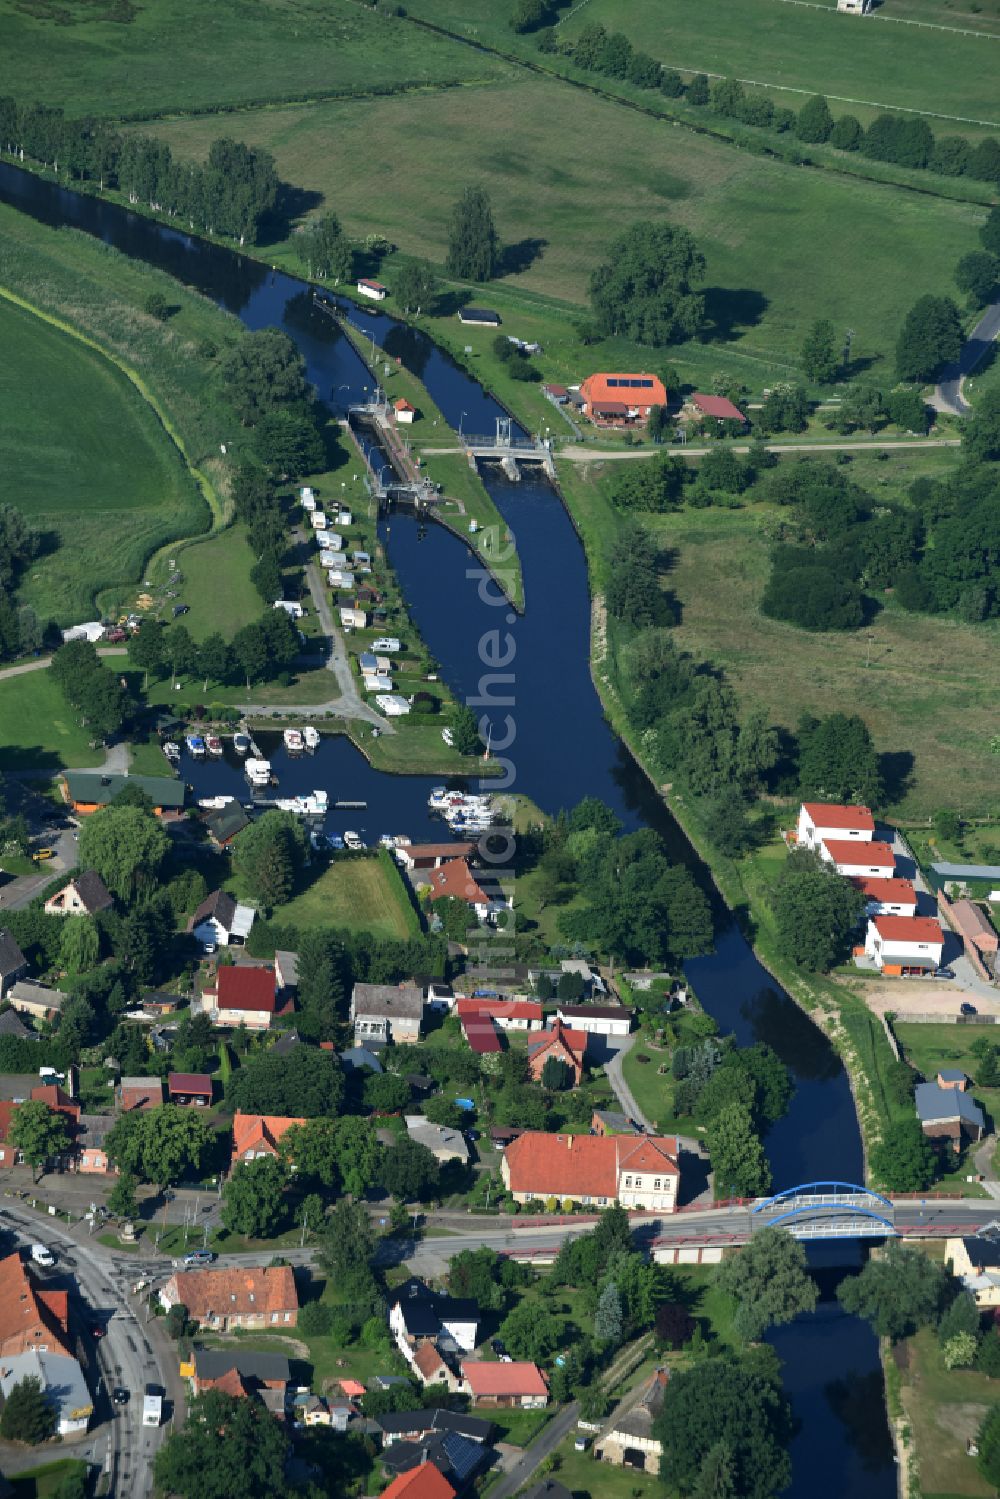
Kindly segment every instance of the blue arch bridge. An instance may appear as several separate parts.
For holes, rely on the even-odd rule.
[[[780,1226],[797,1238],[805,1240],[887,1237],[896,1235],[895,1206],[890,1199],[866,1187],[838,1181],[818,1181],[791,1187],[750,1207],[748,1228],[751,1235],[765,1227]]]

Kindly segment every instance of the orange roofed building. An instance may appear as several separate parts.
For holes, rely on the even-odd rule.
[[[427,1461],[398,1475],[382,1493],[379,1499],[454,1499],[455,1491],[452,1485],[432,1462]]]
[[[291,1127],[306,1124],[305,1118],[245,1114],[238,1111],[233,1119],[233,1161],[250,1161],[266,1156],[277,1156],[279,1152],[279,1143],[282,1137]]]
[[[597,426],[623,427],[647,422],[653,406],[666,407],[667,393],[661,380],[654,375],[646,373],[610,373],[598,372],[589,376],[581,383],[580,390],[584,412]]]
[[[529,1041],[528,1049],[530,1074],[535,1081],[540,1081],[545,1064],[551,1057],[561,1061],[570,1068],[573,1075],[573,1085],[578,1086],[582,1080],[584,1056],[587,1047],[588,1037],[586,1032],[573,1030],[566,1027],[557,1019],[552,1029],[536,1041]]]
[[[293,1271],[287,1266],[233,1269],[198,1269],[175,1272],[160,1291],[160,1301],[166,1311],[178,1304],[185,1306],[191,1319],[201,1326],[224,1332],[239,1328],[262,1329],[294,1326],[297,1322],[298,1302]]]
[[[677,1141],[674,1137],[561,1135],[528,1130],[506,1147],[500,1168],[504,1183],[517,1202],[554,1197],[601,1208],[616,1203],[630,1209],[675,1212],[680,1178]]]
[[[35,1283],[17,1252],[0,1261],[0,1357],[13,1357],[33,1351],[55,1353],[73,1357],[73,1345],[68,1330],[68,1292],[43,1289]]]

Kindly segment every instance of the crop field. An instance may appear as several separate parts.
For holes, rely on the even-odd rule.
[[[50,14],[54,8],[35,0],[0,0],[0,93],[60,105],[70,114],[146,116],[166,112],[212,108],[411,85],[455,83],[496,74],[498,63],[444,39],[407,32],[405,46],[399,41],[400,21],[345,0],[213,0],[208,6],[191,0],[163,0],[137,5],[127,24],[102,18],[106,5],[63,0],[57,9],[71,20],[59,25]],[[215,120],[215,134],[225,133]]]
[[[905,771],[911,755],[909,782],[888,810],[904,816],[927,816],[939,807],[955,805],[956,786],[961,784],[963,812],[968,816],[998,811],[997,761],[989,746],[995,731],[993,703],[1000,624],[966,625],[954,620],[905,613],[888,602],[867,631],[811,633],[762,616],[758,604],[769,572],[770,534],[779,519],[771,508],[758,503],[741,510],[707,509],[641,517],[673,552],[664,583],[680,603],[681,621],[675,632],[677,646],[724,669],[746,711],[762,706],[774,722],[793,729],[802,713],[858,712],[870,727],[878,753],[894,756],[893,767]],[[568,502],[601,547],[611,517],[592,481],[606,479],[609,465],[588,465],[583,474],[562,462],[559,479]],[[893,457],[899,485],[941,464],[944,454]],[[857,482],[875,487],[859,468]]]
[[[695,8],[683,0],[593,0],[559,28],[559,36],[573,37],[586,25],[598,23],[627,35],[634,46],[685,72],[702,71],[808,93],[823,93],[832,101],[845,101],[833,114],[847,112],[850,103],[903,108],[1000,124],[1000,100],[995,82],[1000,62],[1000,42],[918,26],[896,26],[874,18],[863,19],[809,6],[791,5],[778,0],[702,0]]]
[[[253,112],[240,117],[241,136],[274,152],[282,176],[323,196],[355,236],[382,231],[405,251],[443,262],[450,208],[465,182],[488,181],[503,243],[520,246],[531,264],[498,284],[582,304],[591,272],[625,223],[664,216],[692,230],[707,257],[708,312],[715,326],[704,355],[718,367],[716,338],[747,359],[747,378],[755,363],[796,362],[804,328],[819,314],[855,328],[857,356],[878,359],[892,348],[899,324],[916,296],[948,284],[955,261],[974,246],[984,210],[763,160],[555,83],[531,79],[481,90],[472,108],[468,92]],[[157,131],[179,154],[201,155],[216,126],[211,120],[163,123]],[[392,159],[392,172],[372,173],[371,159]],[[865,275],[857,275],[857,244],[865,244]]]
[[[93,614],[96,592],[139,578],[145,558],[161,540],[208,525],[209,514],[178,453],[142,397],[106,358],[14,304],[0,299],[0,342],[4,350],[0,379],[0,501],[14,502],[43,538],[43,549],[18,588],[20,601],[34,606],[41,617],[53,615],[65,626]]]

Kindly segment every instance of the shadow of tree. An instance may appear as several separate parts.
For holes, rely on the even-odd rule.
[[[541,258],[549,242],[543,238],[535,237],[528,237],[504,247],[501,257],[500,275],[515,275],[527,271],[535,261]]]
[[[769,305],[769,300],[759,291],[749,288],[732,288],[710,287],[705,289],[705,327],[700,337],[701,343],[731,341],[740,333],[758,324]]]

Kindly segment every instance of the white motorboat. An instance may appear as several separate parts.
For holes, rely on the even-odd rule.
[[[238,756],[243,757],[247,755],[251,747],[251,741],[249,735],[243,732],[237,732],[234,736],[233,745],[234,751]]]
[[[269,785],[271,780],[271,766],[269,761],[261,759],[248,758],[245,763],[245,774],[253,787],[265,787]]]
[[[392,850],[395,846],[393,835],[383,834],[379,836],[378,841],[379,846]]]
[[[307,725],[303,731],[303,737],[306,748],[310,750],[314,750],[319,746],[321,739],[319,731],[313,726]]]
[[[393,839],[393,845],[397,848],[402,848],[412,846],[412,839],[405,835],[395,835]]]
[[[206,735],[206,744],[208,755],[214,758],[222,758],[224,751],[223,744],[221,739],[218,735],[212,734]]]
[[[181,757],[181,749],[175,742],[169,741],[163,744],[163,752],[168,761],[174,765],[180,761]]]
[[[283,738],[286,749],[290,754],[299,754],[303,752],[304,748],[304,741],[303,734],[298,729],[291,728],[283,730]]]
[[[345,846],[348,850],[355,851],[359,851],[365,848],[364,842],[356,831],[349,830],[345,830],[343,837]]]
[[[195,758],[203,758],[206,753],[206,749],[205,740],[199,735],[190,734],[185,737],[185,742],[188,752]]]
[[[198,806],[203,809],[210,810],[221,810],[237,799],[233,796],[220,794],[215,796],[199,799]]]

